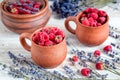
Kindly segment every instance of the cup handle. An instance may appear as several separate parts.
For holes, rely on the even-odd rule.
[[[20,38],[20,42],[24,49],[29,50],[27,51],[31,51],[31,46],[28,45],[25,39],[26,38],[30,40],[30,38],[31,34],[29,33],[23,33],[21,34],[19,40]]]
[[[69,21],[72,21],[76,23],[77,26],[77,21],[75,17],[73,16],[69,16],[71,17],[66,18],[65,22],[65,26],[67,30],[73,34],[75,34],[75,30],[71,28],[70,24],[69,26]]]

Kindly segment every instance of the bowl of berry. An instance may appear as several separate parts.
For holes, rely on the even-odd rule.
[[[76,17],[72,16],[68,17],[65,21],[65,26],[68,31],[76,35],[76,36],[80,42],[88,46],[96,46],[101,44],[108,38],[109,34],[109,24],[108,26],[109,17],[106,12],[102,10],[98,10],[97,8],[85,8],[87,9],[79,13]],[[72,21],[76,23],[76,29],[73,29],[71,25],[70,26],[69,22]]]
[[[49,0],[3,0],[1,4],[1,18],[4,25],[10,30],[16,33],[20,34],[24,32],[29,32],[31,33],[37,29],[41,27],[44,27],[48,21],[51,15],[49,8],[48,1]]]
[[[56,27],[43,27],[45,28],[41,28],[37,30],[31,34],[32,33],[22,33],[20,36],[20,42],[24,49],[26,49],[26,50],[31,52],[31,55],[34,62],[42,67],[47,68],[52,68],[56,67],[62,63],[66,57],[67,53],[67,49],[65,35],[63,31]],[[31,43],[31,47],[27,42],[26,39],[29,39]]]

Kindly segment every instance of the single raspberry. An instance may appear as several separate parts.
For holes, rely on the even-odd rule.
[[[87,17],[87,14],[84,13],[80,16],[83,17]]]
[[[42,36],[43,36],[45,41],[49,41],[49,35],[45,32],[41,32],[43,33]]]
[[[90,22],[94,22],[95,21],[93,17],[89,17],[88,20]]]
[[[62,42],[63,39],[61,35],[56,35],[55,38],[55,42],[58,43]]]
[[[92,12],[92,7],[91,9],[90,7],[86,9],[85,12],[90,13]]]
[[[82,21],[87,19],[87,17],[81,17],[80,20],[81,23]]]
[[[55,44],[53,42],[49,40],[50,41],[46,41],[45,44],[45,46],[50,46]]]
[[[35,3],[33,6],[35,8],[40,8],[40,4]]]
[[[39,41],[38,45],[44,46],[45,44],[44,43],[46,42],[42,41]]]
[[[51,27],[50,33],[56,34],[57,33],[59,29],[57,27],[53,27],[52,29]]]
[[[97,23],[97,26],[101,26],[102,24],[101,23]]]
[[[98,14],[96,13],[91,13],[91,17],[96,20],[98,18]]]
[[[105,52],[109,52],[112,51],[112,46],[110,45],[108,45],[103,48],[103,49]]]
[[[107,15],[105,11],[99,10],[98,15],[101,17],[105,17]]]
[[[83,19],[82,24],[83,24],[87,26],[91,25],[90,24],[88,20],[88,19],[84,20]]]
[[[99,23],[104,24],[106,20],[106,18],[104,17],[99,17],[97,20]]]
[[[19,12],[17,8],[11,8],[11,13],[16,14],[20,13]]]
[[[81,71],[81,73],[82,75],[87,77],[88,76],[89,76],[91,72],[89,68],[83,68]]]
[[[58,30],[55,35],[61,35],[62,37],[63,39],[65,35],[63,31],[62,30]]]
[[[73,56],[72,59],[73,62],[78,62],[78,56]]]
[[[97,62],[96,65],[95,65],[97,70],[103,70],[104,68],[104,66],[103,62]]]
[[[98,57],[102,54],[101,53],[99,50],[95,50],[94,52],[94,56],[97,57]]]
[[[93,13],[97,13],[97,15],[99,10],[97,8],[93,8],[92,11]]]
[[[49,35],[50,40],[54,40],[55,38],[55,34],[51,33]]]

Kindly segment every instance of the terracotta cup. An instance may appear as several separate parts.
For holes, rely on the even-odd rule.
[[[32,39],[32,38],[34,35],[36,33],[42,29],[43,28],[39,29],[33,33],[32,34],[28,33],[22,33],[20,36],[20,41],[22,46],[27,50],[31,52],[32,58],[36,64],[40,65],[41,67],[48,68],[52,68],[56,67],[62,63],[66,57],[67,53],[67,50],[65,38],[64,39],[63,41],[58,44],[50,46],[41,46],[35,43]],[[26,39],[29,39],[31,42],[31,46],[28,45],[26,41]]]
[[[72,16],[68,17],[65,21],[65,26],[68,31],[76,35],[76,36],[81,43],[88,46],[96,46],[102,44],[107,38],[109,34],[109,28],[108,23],[109,17],[108,16],[106,17],[107,19],[105,23],[103,25],[95,27],[92,27],[81,24],[79,20],[83,12],[80,12],[76,17]],[[68,23],[71,21],[75,22],[76,26],[76,29],[74,29],[71,27],[73,26]]]
[[[6,0],[3,0],[1,4],[1,19],[4,25],[10,30],[16,33],[19,33],[20,34],[24,32],[28,32],[32,33],[33,32],[41,27],[44,27],[47,23],[51,15],[51,13],[49,9],[49,7],[48,0],[34,0],[36,1],[40,1],[43,5],[39,12],[38,12],[34,14],[22,14],[24,15],[18,14],[13,14],[7,11],[6,6]]]

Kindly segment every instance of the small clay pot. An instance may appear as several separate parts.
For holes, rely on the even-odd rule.
[[[67,53],[67,49],[65,37],[63,41],[58,44],[49,46],[42,46],[35,43],[32,39],[32,38],[34,35],[36,33],[42,29],[43,28],[39,29],[32,34],[28,33],[22,33],[20,36],[20,41],[22,46],[27,50],[31,52],[32,58],[36,64],[40,65],[41,67],[48,68],[52,68],[56,67],[62,63],[66,57]],[[25,38],[26,40],[26,38],[30,40],[31,42],[31,46],[30,46],[27,44]]]
[[[6,6],[6,1],[3,0],[1,4],[1,18],[4,25],[10,30],[16,33],[20,33],[18,34],[25,32],[29,32],[31,33],[38,29],[38,28],[43,27],[46,25],[51,15],[51,13],[49,9],[48,0],[34,0],[37,1],[41,1],[41,2],[43,5],[39,12],[38,12],[35,14],[22,14],[24,15],[18,14],[13,14],[7,11]]]
[[[65,26],[68,31],[76,35],[76,36],[81,43],[88,46],[96,46],[102,44],[107,38],[109,34],[109,25],[108,24],[109,18],[108,14],[107,17],[105,18],[107,18],[106,22],[102,25],[101,26],[93,27],[88,26],[81,24],[79,20],[81,16],[83,13],[84,12],[80,12],[76,17],[71,16],[66,19],[65,22]],[[76,27],[75,31],[69,24],[70,20],[71,21],[75,22],[76,26]]]

